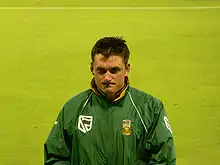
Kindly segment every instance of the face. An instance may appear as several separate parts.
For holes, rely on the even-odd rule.
[[[115,99],[114,97],[117,91],[119,91],[124,85],[124,80],[126,75],[127,77],[130,70],[130,66],[129,64],[125,65],[123,58],[124,57],[116,56],[117,55],[113,56],[106,57],[101,54],[96,54],[94,58],[94,60],[91,64],[91,70],[95,78],[95,82],[98,88],[102,90],[107,96],[110,99]]]

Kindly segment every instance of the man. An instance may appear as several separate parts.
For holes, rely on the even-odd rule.
[[[65,104],[56,121],[44,146],[45,150],[45,165],[176,165],[176,159],[172,133],[163,105],[159,100],[141,91],[130,86],[128,76],[130,69],[130,65],[128,62],[130,53],[125,41],[121,38],[115,37],[106,37],[97,41],[92,50],[91,55],[92,59],[91,66],[91,71],[94,76],[91,83],[91,89],[85,91],[72,98]]]

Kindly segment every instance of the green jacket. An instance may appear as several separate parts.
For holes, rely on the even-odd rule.
[[[108,102],[103,96],[99,96],[90,89],[74,97],[67,102],[61,111],[44,145],[44,151],[45,157],[44,164],[47,165],[176,165],[176,159],[173,138],[171,129],[167,119],[163,105],[159,100],[143,92],[129,86],[126,90],[124,96],[115,102]]]

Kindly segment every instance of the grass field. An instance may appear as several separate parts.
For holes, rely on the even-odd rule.
[[[0,165],[38,165],[43,164],[43,145],[53,124],[63,104],[72,96],[88,88],[92,76],[89,71],[90,51],[96,40],[104,36],[124,36],[131,50],[131,70],[130,77],[131,85],[141,89],[161,99],[165,104],[175,138],[178,165],[216,165],[220,163],[220,105],[220,9],[186,10],[142,10],[138,11],[102,10],[31,10],[3,10],[5,6],[141,6],[220,6],[220,1],[173,1],[143,1],[111,1],[107,2],[101,1],[54,1],[50,0],[44,1],[40,0],[36,1],[9,1],[3,0],[0,4],[0,73],[1,77],[0,86],[0,105],[1,109],[0,122]]]

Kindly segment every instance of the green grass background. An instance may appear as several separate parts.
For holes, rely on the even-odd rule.
[[[131,85],[147,92],[161,99],[165,104],[167,113],[174,133],[178,165],[215,165],[220,164],[220,70],[220,9],[210,9],[208,10],[177,10],[133,11],[66,11],[0,10],[0,106],[1,110],[0,121],[0,165],[36,165],[43,164],[43,145],[54,122],[63,104],[72,96],[88,88],[92,76],[89,70],[90,56],[90,50],[97,39],[104,36],[124,36],[131,50],[131,70],[130,77]],[[127,0],[119,1],[69,1],[47,0],[29,1],[1,0],[0,7],[5,6],[197,6],[220,5],[219,1],[178,0],[136,1]]]

